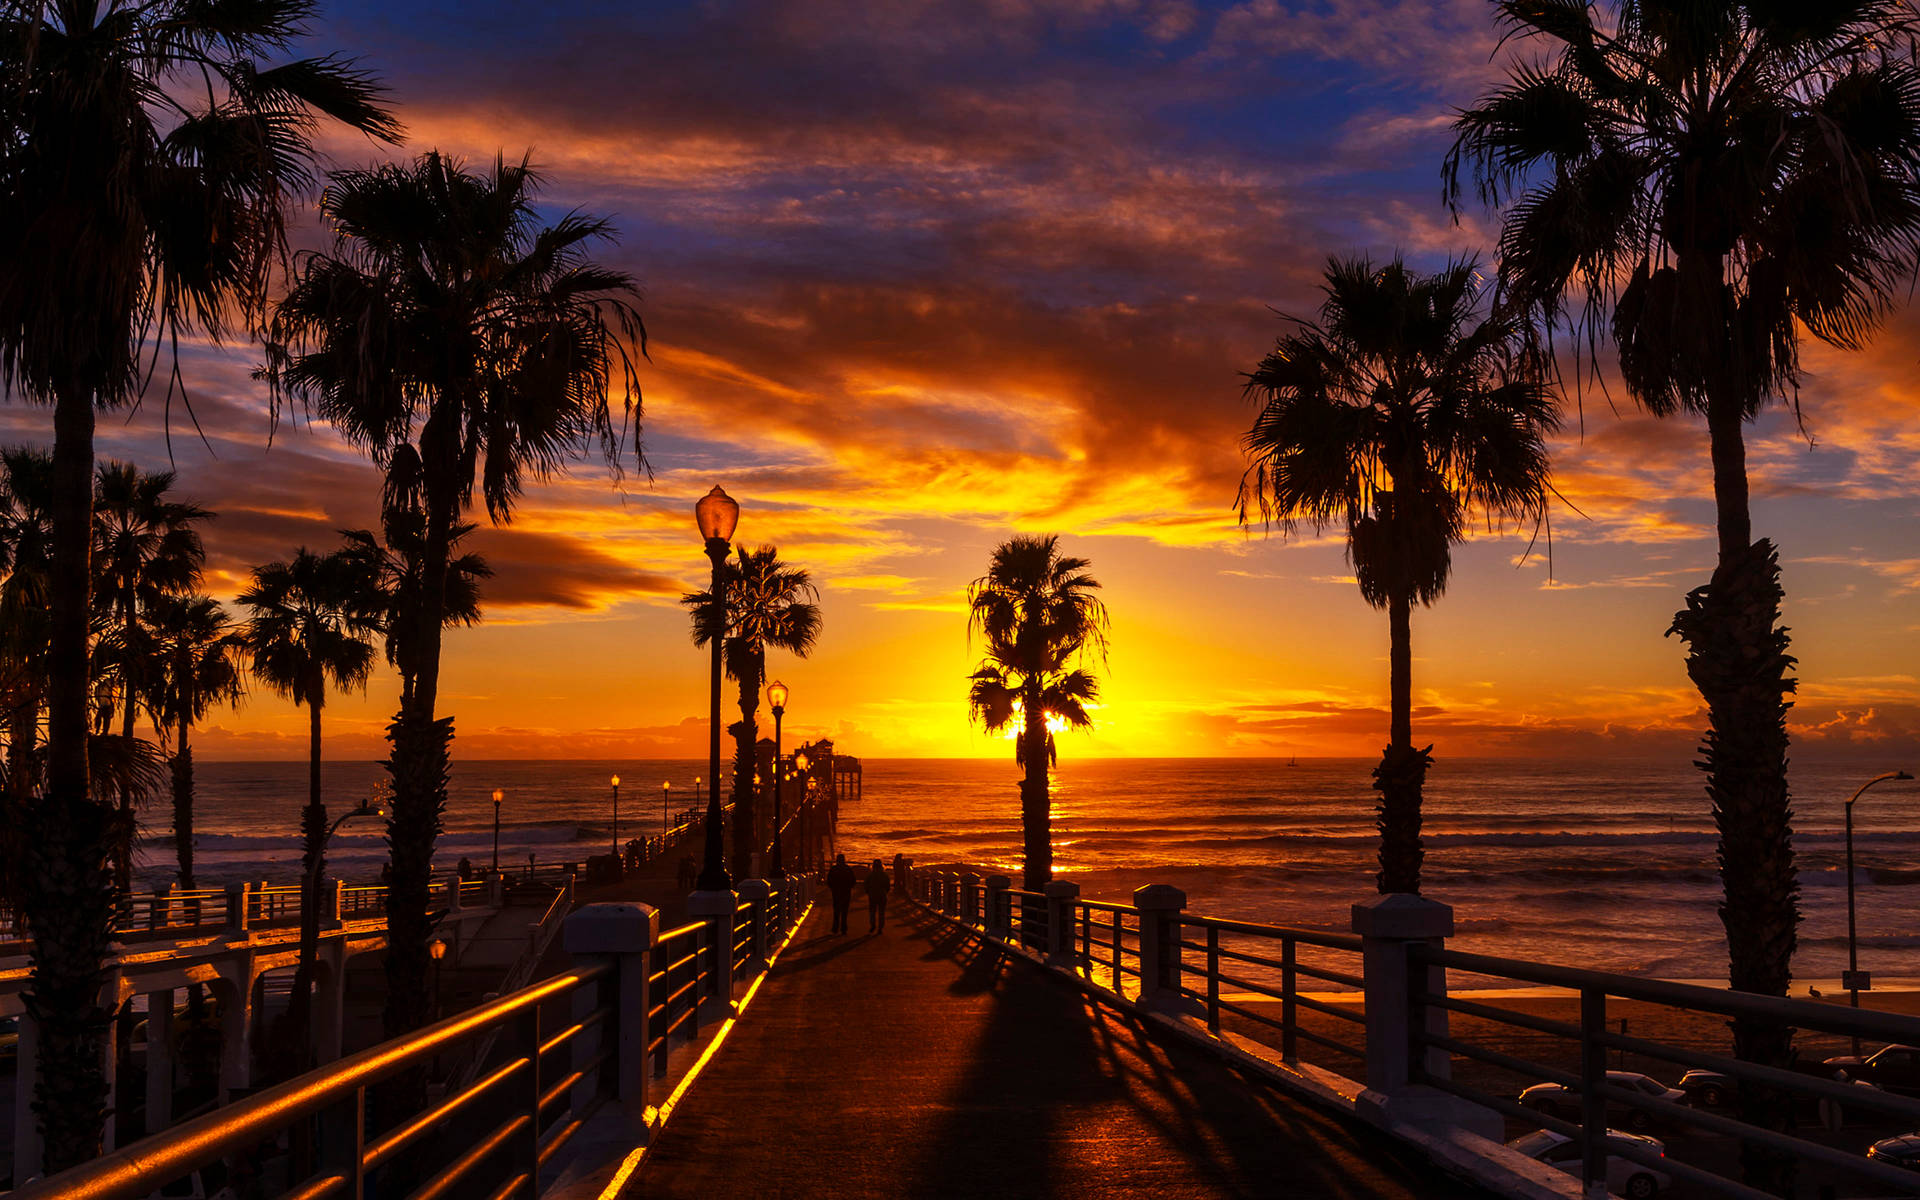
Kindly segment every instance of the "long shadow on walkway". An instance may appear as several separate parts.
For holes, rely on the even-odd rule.
[[[877,937],[824,935],[825,914],[810,920],[727,1045],[709,1066],[648,1156],[636,1193],[643,1196],[1174,1197],[1456,1198],[1468,1196],[1381,1136],[1301,1106],[1195,1049],[1155,1040],[1137,1021],[1093,1002],[1071,985],[908,907],[898,926]]]

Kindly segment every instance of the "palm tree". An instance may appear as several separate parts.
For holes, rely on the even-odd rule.
[[[1022,768],[1021,799],[1024,851],[1023,890],[1039,892],[1052,877],[1049,770],[1058,760],[1052,727],[1089,728],[1092,722],[1086,706],[1098,698],[1098,683],[1090,672],[1076,665],[1087,650],[1104,653],[1107,612],[1094,592],[1102,586],[1088,572],[1090,560],[1060,554],[1057,535],[1015,537],[994,550],[988,573],[969,586],[969,631],[983,634],[986,657],[970,678],[970,713],[991,733],[1022,722],[1015,744],[1015,762]]]
[[[160,602],[190,594],[198,582],[205,554],[198,524],[213,518],[211,511],[173,497],[174,472],[143,473],[127,463],[107,463],[98,472],[94,515],[93,600],[116,634],[104,644],[96,642],[96,657],[107,657],[118,671],[117,706],[123,740],[131,741],[140,700],[154,692],[165,669],[144,618]],[[124,788],[119,792],[121,841],[116,847],[116,877],[123,890],[131,883],[132,794]],[[102,710],[110,718],[115,710],[109,703]]]
[[[738,681],[741,720],[728,726],[735,739],[732,875],[738,880],[752,873],[752,856],[760,847],[756,829],[754,778],[757,770],[757,708],[766,674],[767,649],[785,650],[805,659],[815,646],[823,622],[809,571],[782,563],[774,547],[764,546],[750,553],[744,546],[726,568],[725,587],[728,626],[724,657],[727,676]],[[682,604],[690,610],[696,646],[708,646],[714,634],[711,591],[683,595]]]
[[[409,636],[415,631],[406,618],[418,602],[423,576],[424,540],[417,508],[386,515],[384,544],[369,530],[341,530],[346,543],[342,550],[359,558],[374,582],[373,591],[383,599],[382,624],[386,631],[385,646],[386,662],[400,674],[403,707],[411,702],[419,678],[418,655]],[[480,580],[492,577],[492,570],[478,553],[465,553],[451,558],[448,567],[443,628],[477,625],[481,617]],[[456,526],[450,539],[449,555],[477,526],[466,522]]]
[[[587,248],[612,234],[608,223],[572,213],[542,228],[535,205],[538,177],[525,161],[476,173],[434,151],[414,160],[334,174],[321,206],[336,235],[330,250],[305,257],[273,318],[266,369],[276,406],[298,402],[387,469],[387,510],[418,509],[425,531],[417,599],[403,621],[412,691],[390,728],[392,800],[385,1027],[390,1036],[408,1032],[430,1019],[428,879],[445,800],[452,721],[437,714],[438,677],[454,537],[478,490],[490,519],[506,524],[525,480],[549,475],[596,437],[612,461],[620,441],[609,412],[609,391],[622,387],[627,415],[637,420],[640,394],[630,344],[645,352],[633,279],[589,260]]]
[[[1247,377],[1246,391],[1263,405],[1243,444],[1251,461],[1239,495],[1239,518],[1248,521],[1251,510],[1287,531],[1301,521],[1317,532],[1339,523],[1364,600],[1390,614],[1390,739],[1374,776],[1379,804],[1379,892],[1418,893],[1424,853],[1420,833],[1423,782],[1433,748],[1415,749],[1411,729],[1411,607],[1431,604],[1445,592],[1451,572],[1451,548],[1476,510],[1492,524],[1542,521],[1550,486],[1546,437],[1558,427],[1554,395],[1516,322],[1500,314],[1480,315],[1480,280],[1472,260],[1455,261],[1431,276],[1410,272],[1398,258],[1380,269],[1365,259],[1333,260],[1325,270],[1325,299],[1317,321],[1299,321]]]
[[[1798,408],[1799,350],[1804,333],[1845,350],[1863,346],[1913,275],[1920,244],[1920,94],[1914,10],[1902,0],[1864,0],[1822,5],[1723,4],[1685,12],[1631,0],[1602,5],[1544,5],[1508,0],[1496,6],[1503,24],[1547,53],[1456,119],[1457,141],[1444,166],[1448,193],[1457,208],[1462,170],[1470,169],[1482,200],[1506,208],[1498,258],[1503,291],[1549,337],[1564,331],[1591,347],[1611,335],[1626,391],[1654,416],[1700,415],[1709,432],[1719,560],[1709,583],[1692,591],[1670,629],[1689,644],[1688,670],[1708,706],[1701,760],[1719,833],[1730,984],[1741,991],[1785,995],[1799,918],[1786,772],[1788,695],[1794,690],[1775,547],[1752,533],[1743,425],[1777,400]],[[1792,1062],[1791,1031],[1771,1023],[1736,1019],[1735,1051],[1747,1060],[1782,1067]],[[1785,1096],[1742,1088],[1748,1119],[1771,1129],[1790,1119]],[[1757,1141],[1746,1148],[1749,1182],[1784,1187],[1789,1174]]]
[[[328,824],[322,791],[322,713],[329,690],[363,689],[376,662],[371,640],[383,631],[377,614],[383,602],[362,559],[346,550],[320,555],[301,547],[291,561],[255,567],[251,584],[236,602],[252,611],[241,637],[255,675],[277,693],[308,709],[310,729],[309,796],[301,817],[303,840],[303,880],[317,881],[323,869]],[[318,942],[319,898],[310,888],[302,897],[300,955],[289,1003],[286,1060],[304,1070],[308,1059],[311,994]]]
[[[107,1088],[101,1063],[107,1016],[97,1000],[115,900],[109,885],[96,893],[96,865],[111,845],[112,812],[96,810],[88,775],[88,594],[94,414],[131,403],[144,377],[143,349],[150,335],[170,346],[196,331],[217,338],[236,322],[253,324],[281,259],[285,206],[309,176],[312,141],[322,115],[389,140],[399,133],[367,77],[336,57],[275,62],[306,32],[311,0],[112,0],[89,2],[11,3],[0,16],[0,382],[12,396],[55,409],[46,800],[34,806],[28,915],[36,931],[31,1003],[43,1028],[37,1098],[48,1170],[62,1169],[97,1152]]]
[[[191,890],[195,885],[193,865],[193,819],[194,789],[190,729],[220,703],[236,705],[244,693],[237,655],[245,644],[218,602],[206,596],[168,597],[161,598],[147,614],[157,659],[144,702],[161,737],[172,742],[169,760],[173,798],[173,824],[179,886]]]

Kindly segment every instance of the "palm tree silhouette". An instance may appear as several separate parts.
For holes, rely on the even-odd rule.
[[[142,389],[148,338],[170,347],[198,331],[217,338],[237,324],[252,326],[283,262],[285,209],[308,180],[318,122],[323,117],[389,140],[399,132],[370,79],[339,57],[284,59],[306,30],[314,6],[306,0],[253,0],[242,6],[191,0],[152,0],[146,3],[12,5],[0,19],[6,82],[0,94],[0,381],[16,399],[53,406],[54,561],[50,575],[47,767],[43,802],[32,806],[27,914],[36,933],[31,1004],[42,1024],[41,1074],[35,1093],[49,1174],[97,1154],[108,1092],[101,1053],[109,1016],[98,1003],[116,896],[95,875],[113,843],[114,816],[89,790],[89,559],[95,413],[125,407]]]
[[[205,553],[198,525],[213,518],[211,511],[174,497],[174,472],[143,473],[129,463],[107,463],[99,469],[94,512],[93,601],[109,628],[109,636],[96,642],[96,653],[118,678],[112,701],[101,705],[101,716],[119,715],[121,744],[131,744],[139,703],[154,689],[159,660],[145,618],[158,603],[188,594],[198,583]],[[117,882],[124,891],[131,881],[132,791],[123,784],[120,790],[119,840],[115,849]]]
[[[1788,695],[1795,691],[1775,546],[1752,535],[1743,425],[1777,400],[1797,408],[1801,331],[1845,350],[1862,346],[1913,277],[1920,236],[1920,90],[1912,64],[1918,38],[1910,6],[1890,0],[1833,5],[1723,5],[1686,20],[1661,7],[1625,0],[1608,6],[1499,4],[1502,22],[1549,53],[1460,115],[1444,178],[1457,209],[1462,171],[1469,169],[1483,201],[1506,206],[1499,258],[1502,291],[1550,337],[1563,330],[1590,346],[1611,335],[1625,388],[1650,414],[1703,416],[1709,436],[1719,560],[1709,583],[1692,591],[1670,629],[1689,644],[1688,670],[1708,706],[1701,761],[1719,833],[1730,985],[1745,992],[1786,995],[1799,917],[1786,772]],[[1793,1059],[1789,1029],[1742,1017],[1734,1021],[1736,1053],[1747,1060],[1787,1068]],[[1749,1182],[1773,1191],[1789,1185],[1791,1164],[1757,1140],[1743,1143]],[[1759,1087],[1740,1090],[1747,1120],[1781,1129],[1792,1115],[1786,1096]]]
[[[991,733],[1022,722],[1015,743],[1015,761],[1023,770],[1021,793],[1024,854],[1023,889],[1038,892],[1052,877],[1049,768],[1058,760],[1050,719],[1068,728],[1091,728],[1087,705],[1097,699],[1099,685],[1090,672],[1075,665],[1089,649],[1103,653],[1108,619],[1104,605],[1093,593],[1102,586],[1088,572],[1089,560],[1060,554],[1057,535],[1014,537],[994,550],[988,572],[969,587],[969,629],[984,636],[985,659],[970,678],[969,711]]]
[[[612,463],[620,442],[609,413],[609,392],[621,387],[627,416],[637,419],[640,393],[631,346],[644,353],[644,336],[632,277],[590,261],[587,249],[612,235],[607,222],[572,213],[543,228],[536,209],[537,175],[525,161],[473,172],[434,151],[409,161],[334,173],[321,206],[336,235],[329,250],[306,256],[272,320],[266,369],[276,411],[297,402],[385,468],[388,512],[418,510],[424,537],[418,593],[399,641],[413,689],[389,729],[392,800],[385,1029],[394,1037],[430,1020],[428,891],[432,856],[445,803],[453,720],[437,715],[438,675],[455,535],[478,490],[491,521],[507,523],[525,480],[546,478],[589,440],[598,439]]]
[[[757,770],[757,708],[766,674],[766,653],[769,648],[784,650],[805,659],[815,646],[823,622],[809,571],[784,564],[770,545],[750,552],[744,546],[726,568],[727,636],[724,657],[726,674],[739,682],[740,721],[728,725],[735,738],[732,874],[736,880],[750,877],[753,855],[760,847],[756,832],[754,777]],[[706,647],[714,636],[711,591],[683,595],[682,604],[690,610],[695,645]]]
[[[179,885],[189,890],[195,886],[193,863],[193,821],[194,787],[190,729],[219,704],[237,704],[244,693],[238,656],[245,644],[220,604],[208,596],[175,597],[161,597],[146,614],[156,661],[148,676],[144,701],[158,734],[172,743],[169,759],[172,786],[173,822]]]
[[[419,601],[423,580],[424,538],[417,509],[387,515],[384,544],[369,530],[342,530],[344,552],[357,556],[374,582],[374,592],[385,601],[380,621],[385,629],[386,661],[399,672],[403,707],[412,701],[419,674],[419,656],[412,643],[413,628],[408,619]],[[477,625],[481,617],[480,580],[492,577],[492,570],[478,553],[466,553],[451,557],[448,567],[443,628]],[[464,522],[453,529],[449,550],[451,556],[461,541],[477,527]]]
[[[329,686],[338,691],[364,688],[376,660],[371,640],[382,631],[377,614],[383,603],[360,557],[341,550],[323,556],[301,547],[290,561],[255,567],[250,585],[236,602],[252,611],[242,635],[254,675],[281,695],[308,709],[310,728],[309,798],[300,818],[303,837],[302,880],[317,880],[323,870],[327,819],[322,790],[322,714]],[[319,919],[318,895],[308,894],[302,896],[300,956],[289,1004],[285,1061],[305,1067],[308,1059],[310,1008]]]
[[[1367,604],[1388,610],[1390,630],[1390,738],[1374,777],[1379,800],[1379,891],[1418,893],[1424,854],[1420,832],[1423,782],[1433,748],[1415,749],[1411,729],[1411,609],[1415,601],[1429,606],[1447,590],[1452,548],[1476,509],[1492,523],[1541,521],[1550,489],[1546,436],[1556,428],[1555,399],[1516,324],[1502,315],[1480,316],[1478,275],[1472,261],[1456,261],[1432,276],[1410,272],[1398,258],[1381,268],[1362,258],[1328,263],[1318,321],[1299,321],[1247,377],[1246,389],[1263,407],[1243,443],[1251,461],[1237,502],[1243,523],[1254,512],[1285,531],[1302,521],[1317,533],[1333,524],[1345,525],[1348,556]]]
[[[0,587],[0,673],[4,676],[7,794],[22,802],[36,791],[39,711],[45,695],[48,628],[48,591],[52,557],[51,529],[52,459],[45,451],[24,447],[0,449],[0,570],[6,571]],[[10,832],[17,834],[23,826],[10,821]]]

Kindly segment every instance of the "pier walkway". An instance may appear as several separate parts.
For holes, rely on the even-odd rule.
[[[895,897],[894,922],[881,936],[866,936],[864,904],[857,906],[851,935],[830,936],[826,905],[817,906],[775,965],[751,1008],[677,1106],[639,1167],[631,1194],[648,1196],[926,1197],[1233,1196],[1453,1198],[1480,1195],[1444,1179],[1432,1165],[1382,1134],[1300,1103],[1196,1050],[1156,1040],[1137,1019]]]

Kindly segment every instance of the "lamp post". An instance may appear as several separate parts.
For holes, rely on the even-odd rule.
[[[710,759],[709,776],[716,781],[710,792],[706,817],[704,864],[697,881],[699,891],[729,891],[732,883],[724,862],[723,817],[718,798],[720,792],[722,655],[727,630],[724,569],[739,514],[739,505],[717,485],[695,505],[696,523],[712,565],[711,598]]]
[[[774,824],[770,878],[781,879],[785,876],[782,851],[782,798],[781,771],[782,721],[790,689],[782,682],[776,679],[766,690],[775,724],[775,744],[773,806]]]
[[[492,791],[492,800],[494,808],[493,839],[493,860],[492,869],[497,874],[499,870],[499,843],[501,808],[505,793],[503,789],[497,788]]]
[[[618,828],[619,810],[618,805],[620,777],[615,773],[610,780],[612,791],[612,819],[611,850],[617,863],[621,861],[618,838]]]
[[[701,800],[702,796],[702,792],[703,778],[697,775],[695,779],[696,793],[694,804],[697,807]]]
[[[1855,803],[1866,790],[1882,782],[1893,780],[1911,780],[1914,776],[1903,770],[1880,774],[1863,784],[1845,803],[1845,865],[1847,889],[1848,935],[1848,970],[1843,983],[1849,991],[1851,1007],[1858,1009],[1859,992],[1864,988],[1870,990],[1870,981],[1858,970],[1857,953],[1853,839],[1853,812]],[[1857,1035],[1853,1039],[1853,1053],[1857,1056],[1860,1051],[1860,1041]]]
[[[661,837],[663,851],[670,827],[670,799],[671,781],[663,781],[663,831]]]
[[[442,1008],[441,995],[441,965],[446,952],[446,944],[443,940],[436,938],[428,943],[429,954],[434,966],[434,1020],[439,1021]]]

